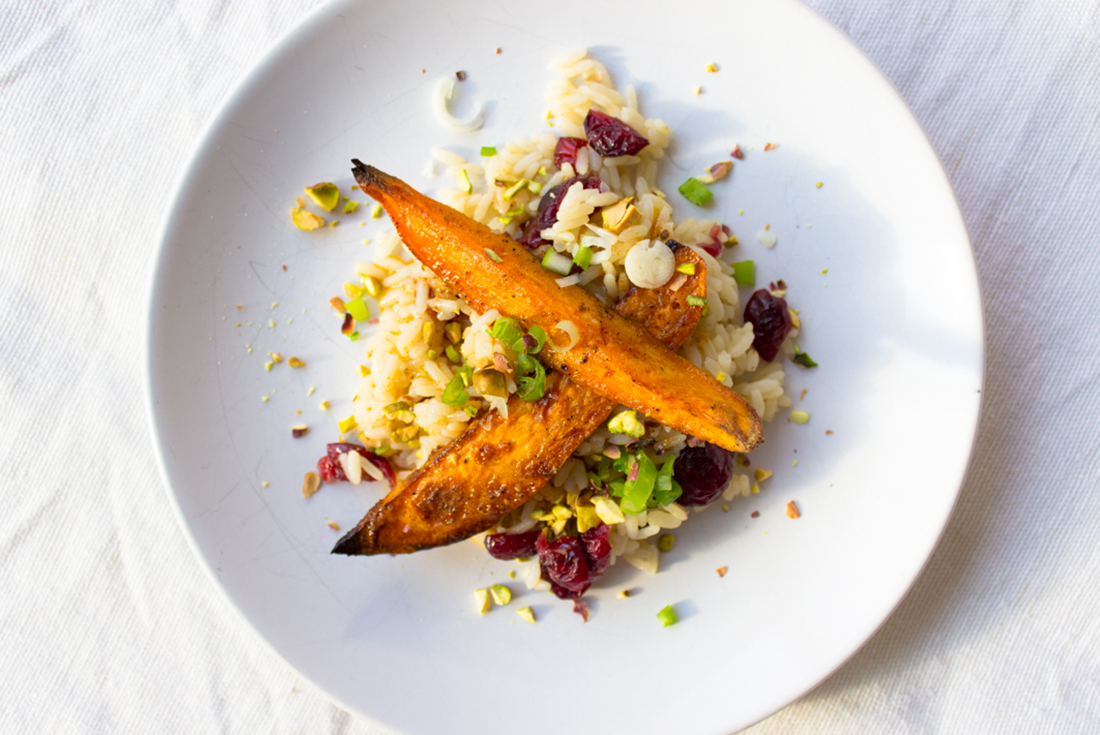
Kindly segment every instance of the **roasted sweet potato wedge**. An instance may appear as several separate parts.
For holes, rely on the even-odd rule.
[[[580,444],[608,418],[618,402],[602,397],[555,370],[547,375],[547,392],[539,401],[528,403],[513,395],[509,401],[507,419],[495,411],[485,414],[454,442],[436,451],[429,461],[391,491],[335,547],[332,552],[352,555],[399,554],[450,544],[491,528],[500,518],[532,497],[551,477]],[[692,334],[703,308],[687,303],[687,295],[704,296],[706,277],[704,262],[689,248],[673,244],[677,264],[694,263],[697,272],[678,288],[632,289],[615,305],[615,311],[643,326],[664,344],[675,350]]]
[[[553,274],[540,266],[529,251],[511,239],[422,194],[396,178],[353,159],[353,173],[361,189],[383,205],[409,249],[480,313],[492,308],[516,319],[526,328],[541,326],[560,347],[569,343],[559,324],[571,321],[580,337],[572,348],[557,352],[546,349],[544,362],[597,393],[640,412],[682,432],[719,445],[731,451],[751,451],[762,439],[762,423],[747,401],[668,348],[639,325],[621,316],[581,287],[560,288]]]

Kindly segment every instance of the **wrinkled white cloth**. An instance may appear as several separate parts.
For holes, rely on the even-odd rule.
[[[0,10],[0,314],[0,469],[4,489],[0,528],[0,673],[0,733],[117,732],[382,733],[303,684],[235,614],[193,557],[170,509],[154,460],[142,395],[141,351],[145,294],[163,205],[201,130],[230,88],[314,2],[8,0]],[[976,249],[987,317],[988,365],[984,413],[973,464],[953,518],[930,564],[898,610],[862,651],[810,695],[749,730],[753,733],[921,733],[1096,732],[1100,722],[1100,318],[1100,4],[1097,0],[814,0],[810,3],[854,39],[891,79],[924,125],[956,188]]]

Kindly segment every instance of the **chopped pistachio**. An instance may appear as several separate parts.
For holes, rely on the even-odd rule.
[[[448,339],[453,343],[457,343],[461,340],[462,334],[462,324],[452,321],[445,324],[444,331]]]
[[[494,603],[500,606],[507,605],[511,600],[512,594],[509,588],[506,586],[498,584],[490,585],[489,591]]]
[[[604,228],[615,234],[619,234],[623,230],[641,222],[642,216],[633,203],[635,197],[625,197],[614,204],[601,209],[601,219]]]
[[[403,401],[397,401],[386,406],[382,409],[385,414],[390,415],[403,411],[407,411],[410,409],[410,405]]]
[[[690,262],[689,262],[678,265],[675,270],[680,273],[688,275],[695,275],[696,271],[695,264]]]
[[[299,424],[292,427],[291,433],[293,438],[299,438],[305,435],[308,431],[308,426],[305,424]]]
[[[274,361],[269,361],[264,363],[264,367],[265,371],[270,371],[274,364]]]
[[[658,548],[660,552],[668,552],[674,547],[675,541],[675,536],[671,534],[663,534],[658,541]]]
[[[516,614],[524,620],[532,624],[536,623],[536,618],[532,608],[527,605],[516,610]]]
[[[331,406],[330,402],[328,400],[324,400],[319,404],[321,409],[324,410],[328,410]]]
[[[799,315],[793,310],[788,308],[789,315],[791,319],[792,325],[795,329],[801,329],[801,325]]]
[[[358,425],[357,421],[353,415],[347,417],[347,418],[338,422],[340,433],[343,434],[354,430]]]
[[[395,443],[404,443],[408,444],[413,441],[420,431],[420,427],[415,425],[411,425],[402,427],[391,432],[391,440]]]
[[[503,262],[503,258],[492,249],[488,248],[484,248],[484,251],[487,257],[495,263],[499,263]]]
[[[753,482],[751,486],[751,494],[760,494],[760,487],[759,482]]]
[[[350,282],[344,282],[343,287],[347,299],[354,299],[362,293],[364,289],[357,284]]]
[[[635,438],[641,437],[645,432],[645,427],[643,422],[639,420],[635,411],[631,410],[626,410],[616,415],[609,420],[608,424],[608,428],[612,433],[623,434]]]
[[[769,478],[773,475],[773,472],[769,470],[761,468],[757,468],[754,472],[754,476],[756,481],[761,482]]]
[[[718,71],[718,69],[715,63],[708,63],[705,68],[708,73],[714,73]]]
[[[290,211],[292,219],[297,228],[304,231],[311,231],[317,229],[325,224],[325,220],[319,216],[303,209],[295,208]]]
[[[619,505],[613,499],[601,496],[597,496],[593,500],[595,510],[599,518],[605,523],[612,525],[625,521],[625,517]]]
[[[491,604],[488,591],[484,588],[475,589],[475,596],[476,604],[479,615],[484,615],[490,610]]]
[[[365,290],[369,296],[377,298],[382,295],[383,288],[380,282],[375,278],[368,276],[364,276],[362,280],[363,282],[363,290]]]
[[[330,182],[322,182],[305,188],[306,194],[320,207],[328,212],[332,212],[339,203],[340,199],[339,188]]]
[[[333,309],[337,311],[340,315],[344,315],[347,311],[345,302],[339,297],[332,297],[329,302]]]
[[[625,599],[631,597],[631,591],[628,589],[624,589],[619,592],[617,596],[618,598]]]
[[[376,203],[372,209],[371,214],[371,218],[377,219],[381,218],[383,214],[383,209],[382,204]]]
[[[295,356],[290,356],[287,361],[288,365],[292,368],[298,368],[303,367],[307,364],[299,358]]]
[[[819,189],[823,186],[823,182],[820,182],[820,181],[816,183],[815,187]]]
[[[574,509],[577,521],[578,532],[582,533],[599,525],[603,522],[594,506],[578,506]]]
[[[310,386],[307,390],[306,396],[310,396],[314,393],[316,389],[315,386]]]
[[[528,187],[530,181],[526,179],[521,179],[520,181],[515,183],[507,189],[502,196],[503,201],[509,201],[516,196],[519,192]]]
[[[352,213],[356,211],[360,202],[348,200],[345,204],[342,211],[345,213]]]
[[[282,357],[279,353],[275,352],[270,352],[268,353],[271,358],[273,363],[277,364],[283,361]]]
[[[510,579],[514,579],[516,578],[516,574],[515,570],[510,570],[508,574],[508,575]]]
[[[803,411],[793,411],[790,416],[791,420],[796,424],[804,424],[808,422],[810,417],[808,413]]]
[[[327,524],[329,528],[330,528],[335,531],[339,531],[340,530],[340,526],[334,521],[329,521]]]
[[[371,373],[371,369],[364,365],[359,365],[358,368],[361,377],[365,377]]]
[[[508,394],[506,376],[501,372],[494,369],[487,369],[475,373],[473,377],[473,385],[482,396],[489,396],[507,398]]]

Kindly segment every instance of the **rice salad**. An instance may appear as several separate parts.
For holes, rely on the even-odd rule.
[[[733,266],[736,240],[719,220],[689,218],[676,221],[668,196],[657,187],[658,167],[674,133],[664,121],[644,117],[634,87],[617,90],[605,66],[581,49],[556,60],[546,94],[550,131],[482,150],[478,161],[441,149],[431,150],[432,171],[456,182],[435,198],[494,230],[521,239],[528,235],[542,199],[564,182],[581,177],[562,191],[556,221],[534,235],[543,242],[536,253],[547,267],[562,263],[560,287],[583,286],[604,304],[613,304],[635,285],[651,289],[676,276],[661,259],[665,241],[674,240],[693,249],[706,265],[706,305],[697,327],[678,353],[744,397],[766,423],[792,404],[784,389],[783,360],[765,361],[754,346],[754,324],[746,322]],[[389,462],[399,481],[428,460],[432,452],[456,439],[485,411],[507,412],[507,397],[525,388],[501,362],[510,349],[493,335],[502,315],[495,310],[477,313],[408,252],[394,231],[373,240],[373,258],[355,265],[356,279],[344,285],[347,298],[376,297],[378,319],[364,343],[364,363],[353,403],[353,420],[341,421],[341,431]],[[484,545],[486,536],[546,529],[549,537],[580,533],[606,523],[611,565],[621,560],[651,575],[659,570],[659,537],[712,505],[687,506],[673,499],[679,492],[654,492],[640,512],[623,512],[621,491],[640,466],[658,471],[657,487],[667,489],[676,458],[698,441],[621,407],[562,466],[538,494],[475,539]],[[623,122],[649,142],[634,155],[603,156],[583,143],[563,156],[561,138],[586,139],[585,121],[593,111]],[[720,497],[727,502],[759,491],[760,474],[738,455]],[[550,590],[537,558],[522,557],[517,570],[528,588]],[[448,392],[462,366],[469,366],[476,379],[464,388],[468,398],[459,405]],[[790,313],[795,323],[777,349],[780,356],[796,356],[797,315]],[[377,466],[357,460],[353,479],[380,479]],[[332,300],[339,311],[344,300]]]

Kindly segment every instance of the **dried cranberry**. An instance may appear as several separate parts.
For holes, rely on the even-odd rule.
[[[548,542],[545,536],[540,536],[537,542],[537,551],[543,576],[550,580],[552,590],[560,599],[578,599],[590,585],[591,572],[583,541],[577,536],[563,536]]]
[[[587,530],[581,536],[588,557],[592,578],[598,577],[605,571],[610,562],[611,556],[611,547],[609,539],[610,529],[606,524],[601,524]]]
[[[326,456],[318,460],[317,465],[317,471],[322,480],[328,483],[339,481],[346,481],[347,479],[342,467],[338,461]]]
[[[338,459],[339,455],[352,451],[358,452],[361,456],[380,470],[392,488],[396,483],[395,472],[387,459],[376,454],[359,445],[343,442],[336,442],[327,445],[325,457],[318,461],[317,465],[318,473],[325,482],[347,481],[347,477]]]
[[[541,232],[550,227],[556,222],[562,199],[570,186],[579,181],[585,189],[599,189],[603,183],[598,176],[581,177],[577,176],[569,179],[547,190],[540,200],[536,216],[526,224],[525,228],[518,241],[529,249],[533,250],[549,242],[542,239]]]
[[[587,145],[587,141],[578,138],[564,137],[558,140],[555,147],[553,158],[553,164],[560,169],[563,163],[568,163],[575,166],[579,149]]]
[[[704,506],[716,500],[728,485],[733,473],[733,453],[713,444],[705,443],[700,446],[685,448],[677,458],[673,467],[673,476],[681,486],[683,492],[677,502],[683,506]]]
[[[532,557],[537,554],[537,543],[541,535],[541,531],[536,529],[523,533],[501,533],[488,535],[485,539],[485,547],[489,554],[495,558],[503,560],[513,560],[519,558]]]
[[[648,140],[622,121],[593,109],[585,117],[584,126],[588,144],[602,156],[612,156],[635,155],[649,144]]]
[[[765,361],[773,361],[777,355],[781,344],[791,330],[792,323],[787,303],[782,297],[775,296],[765,289],[761,289],[753,293],[745,307],[744,320],[752,323],[754,332],[753,346]]]
[[[729,238],[731,232],[726,225],[714,224],[709,233],[712,241],[700,243],[700,247],[714,258],[718,258],[724,247],[723,243]]]

